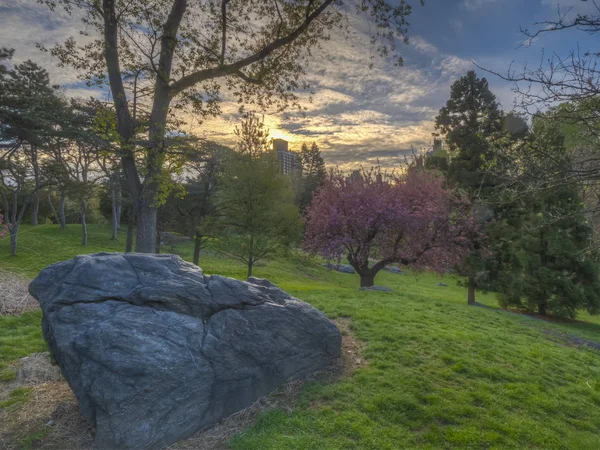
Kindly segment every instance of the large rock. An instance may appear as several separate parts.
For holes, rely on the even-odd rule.
[[[207,276],[197,267],[171,255],[115,254],[100,253],[82,256],[46,267],[30,285],[30,292],[39,301],[43,311],[43,334],[65,377],[77,397],[82,415],[96,430],[95,443],[100,448],[159,448],[180,440],[249,405],[285,381],[303,376],[327,365],[340,354],[341,338],[339,331],[321,312],[284,292],[266,280],[255,279],[245,282],[219,276]]]

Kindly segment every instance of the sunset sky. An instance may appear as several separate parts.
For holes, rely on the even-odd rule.
[[[390,167],[400,163],[404,154],[430,144],[432,140],[433,118],[448,98],[451,83],[473,67],[472,60],[485,67],[504,73],[512,61],[514,66],[539,65],[543,52],[564,55],[578,44],[581,52],[594,47],[590,38],[580,33],[548,34],[524,48],[520,45],[525,39],[519,28],[534,28],[534,22],[556,18],[558,0],[427,0],[424,7],[416,6],[411,17],[411,44],[399,49],[405,61],[405,67],[397,68],[390,62],[375,57],[375,67],[368,69],[369,60],[374,51],[369,44],[367,23],[358,19],[352,21],[352,31],[347,40],[335,40],[327,43],[323,51],[317,52],[308,70],[308,79],[314,92],[311,103],[307,95],[302,94],[302,102],[307,108],[306,115],[291,114],[288,118],[266,110],[265,119],[273,136],[289,140],[291,149],[298,149],[302,142],[316,141],[323,151],[327,163],[348,169],[360,164],[369,165],[379,159],[383,165]],[[15,62],[32,59],[50,71],[52,81],[64,87],[68,95],[93,95],[106,99],[106,92],[87,90],[73,70],[58,67],[50,57],[35,48],[36,41],[49,46],[77,34],[79,23],[63,14],[53,13],[33,0],[3,0],[0,4],[0,45],[16,48]],[[225,101],[222,116],[199,125],[191,122],[188,128],[204,137],[225,144],[234,143],[233,128],[238,122],[237,105]],[[512,110],[514,98],[510,85],[488,74],[492,89],[505,110]],[[593,3],[579,0],[562,0],[559,5],[563,11],[571,6],[581,12],[594,7]]]

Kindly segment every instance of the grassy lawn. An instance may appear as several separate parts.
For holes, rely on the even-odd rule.
[[[413,448],[549,448],[598,449],[600,444],[600,352],[575,346],[556,335],[567,333],[600,342],[600,321],[582,313],[578,323],[549,323],[496,309],[466,306],[466,289],[456,285],[456,280],[445,278],[448,287],[438,286],[439,278],[431,274],[401,275],[384,272],[377,277],[377,284],[394,288],[394,293],[358,291],[358,276],[332,272],[300,254],[293,253],[256,268],[256,276],[269,278],[291,293],[321,309],[331,317],[351,317],[352,331],[364,344],[368,365],[342,381],[332,384],[312,383],[305,388],[293,413],[274,410],[262,415],[256,426],[236,437],[230,444],[233,449],[388,449]],[[117,243],[110,241],[109,226],[89,226],[89,245],[84,250],[79,244],[79,227],[72,225],[65,231],[54,226],[22,227],[19,256],[8,257],[8,241],[0,240],[0,268],[17,271],[31,277],[48,264],[81,253],[122,250],[125,236]],[[39,329],[39,313],[34,312],[18,317],[0,317],[0,369],[13,360],[44,348]],[[232,260],[203,256],[200,264],[206,272],[244,278],[245,266]],[[496,307],[494,295],[477,293],[479,302]],[[183,244],[175,250],[186,259],[191,259],[191,246]]]

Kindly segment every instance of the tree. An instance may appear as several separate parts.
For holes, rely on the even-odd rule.
[[[594,48],[582,49],[578,46],[562,54],[554,51],[548,58],[543,54],[539,65],[527,65],[521,69],[511,66],[505,74],[483,68],[487,72],[513,83],[521,107],[531,115],[554,108],[555,116],[561,127],[574,125],[578,130],[578,139],[590,144],[584,155],[574,158],[571,164],[545,174],[536,184],[536,189],[541,190],[560,184],[568,185],[575,180],[582,185],[588,187],[597,185],[600,180],[600,160],[597,153],[597,140],[600,135],[600,78],[598,70],[600,54]],[[596,36],[600,30],[600,6],[595,2],[580,3],[561,10],[558,0],[557,15],[555,19],[536,23],[533,28],[522,30],[526,38],[525,46],[536,40],[541,40],[548,34],[556,35],[578,32]],[[588,212],[595,215],[600,208],[596,204],[592,207],[588,206]]]
[[[502,130],[502,113],[486,79],[477,77],[474,71],[470,71],[451,86],[451,95],[445,106],[441,108],[435,120],[436,130],[444,139],[449,151],[450,157],[446,174],[450,183],[463,189],[471,195],[481,194],[480,190],[486,188],[485,172],[481,167],[485,161],[489,148],[489,138]]]
[[[16,256],[17,252],[17,241],[20,225],[33,197],[44,185],[36,183],[32,169],[25,157],[19,154],[15,154],[8,158],[0,161],[0,192],[3,202],[3,208],[10,224],[8,228],[10,236],[10,256]]]
[[[39,207],[39,193],[41,180],[40,165],[40,160],[48,142],[52,140],[60,124],[64,110],[62,101],[58,95],[57,86],[51,86],[48,72],[33,62],[29,60],[17,65],[11,70],[2,65],[0,69],[0,139],[3,143],[4,152],[0,155],[0,159],[9,159],[19,152],[21,157],[26,157],[31,168],[36,189],[31,200],[32,210],[31,222],[35,227],[38,223]],[[13,54],[12,50],[0,49],[0,59],[10,59]]]
[[[242,104],[255,103],[262,108],[273,105],[283,109],[286,105],[298,103],[294,91],[306,86],[303,75],[313,49],[333,35],[344,33],[347,29],[344,12],[356,5],[356,11],[371,18],[375,25],[373,39],[380,54],[386,55],[395,50],[396,37],[406,41],[411,5],[403,1],[399,5],[383,0],[295,0],[283,3],[270,0],[253,1],[209,0],[190,2],[186,0],[106,0],[90,2],[86,0],[43,0],[52,10],[61,4],[69,13],[76,9],[82,17],[85,36],[93,29],[102,37],[80,47],[73,38],[51,50],[61,63],[81,70],[91,84],[107,82],[111,90],[116,113],[122,166],[137,213],[137,252],[151,252],[155,250],[156,223],[166,147],[164,138],[168,135],[167,119],[173,111],[187,104],[195,108],[199,118],[219,113],[220,90],[225,90]],[[148,127],[141,131],[131,112],[131,89],[127,83],[132,77],[136,82],[152,86],[146,100],[150,111]],[[138,139],[138,134],[145,134],[144,139]],[[145,157],[135,158],[140,151]]]
[[[247,265],[247,276],[251,277],[254,264],[272,254],[280,248],[292,244],[299,236],[301,222],[298,210],[294,203],[292,190],[289,179],[280,173],[277,158],[271,153],[265,153],[256,158],[252,158],[248,155],[237,154],[226,161],[224,171],[218,182],[219,188],[217,204],[218,212],[217,229],[221,229],[218,247],[221,252],[239,259]]]
[[[97,101],[93,101],[94,116],[91,126],[91,131],[97,136],[97,140],[102,142],[102,148],[97,154],[97,163],[104,174],[106,181],[106,185],[110,193],[111,207],[111,226],[112,230],[111,237],[112,240],[117,240],[121,222],[123,203],[122,189],[124,181],[117,152],[111,151],[111,147],[115,147],[118,140],[118,136],[116,132],[116,116],[113,109]]]
[[[2,153],[0,153],[0,193],[3,203],[5,215],[10,223],[9,229],[10,237],[10,254],[16,256],[19,227],[30,204],[34,205],[32,223],[37,224],[39,200],[39,191],[49,182],[41,179],[45,176],[43,164],[39,157],[40,150],[45,150],[46,145],[53,137],[64,111],[62,101],[57,94],[56,87],[50,87],[48,73],[30,60],[11,69],[0,63],[0,142],[2,142]],[[0,49],[0,59],[10,59],[14,52],[7,49]]]
[[[67,192],[78,200],[80,207],[80,220],[82,227],[82,245],[87,246],[87,228],[86,217],[88,200],[94,195],[95,185],[105,176],[99,164],[101,152],[105,151],[109,144],[94,130],[95,118],[99,111],[99,106],[97,101],[93,99],[83,101],[72,99],[68,106],[68,122],[60,136],[54,143],[49,153],[52,159],[51,170],[54,179],[54,183],[60,186],[62,192]]]
[[[505,75],[488,69],[482,69],[499,77],[516,84],[515,91],[519,96],[523,108],[534,114],[558,103],[576,103],[597,100],[600,93],[600,79],[597,69],[600,55],[595,49],[581,50],[578,45],[576,49],[569,50],[564,56],[555,52],[548,58],[542,57],[540,65],[534,66],[529,65],[520,70],[511,66]],[[529,45],[535,40],[541,39],[546,35],[578,31],[590,35],[594,35],[600,32],[600,5],[581,4],[581,8],[592,6],[590,13],[581,13],[576,6],[562,10],[558,7],[556,19],[536,23],[534,29],[524,29],[523,32],[527,39],[525,45]],[[563,118],[566,121],[592,125],[592,129],[596,128],[600,114],[600,110],[596,101],[596,107],[588,110],[583,115],[581,111],[564,111]]]
[[[443,161],[434,155],[428,162],[427,167],[434,165],[446,175],[450,186],[458,188],[470,196],[472,202],[480,204],[475,206],[478,211],[477,217],[481,220],[480,227],[489,219],[490,214],[486,213],[486,200],[493,191],[494,182],[483,167],[490,156],[490,139],[502,132],[502,113],[486,79],[477,77],[475,71],[470,71],[452,85],[450,98],[436,117],[436,131],[444,138],[448,151],[448,161]],[[458,269],[460,273],[467,277],[468,297],[468,304],[475,304],[475,290],[485,265],[485,249],[482,240],[478,239],[473,245],[473,251]]]
[[[323,159],[317,143],[313,142],[309,148],[306,144],[302,144],[300,155],[302,166],[302,171],[300,183],[300,188],[297,197],[297,203],[302,213],[304,213],[311,203],[314,195],[324,182],[327,176]]]
[[[188,175],[183,185],[185,192],[185,196],[173,195],[161,209],[165,218],[165,223],[169,230],[175,231],[192,238],[194,242],[193,263],[199,265],[200,250],[210,237],[214,237],[217,208],[216,193],[218,189],[219,177],[223,175],[223,168],[224,160],[232,157],[232,150],[211,142],[206,142],[203,149],[194,155],[186,165],[185,171]]]
[[[248,113],[242,121],[241,126],[234,129],[234,132],[238,139],[236,147],[236,151],[241,154],[250,156],[252,158],[258,158],[264,153],[270,150],[271,145],[271,141],[269,137],[270,132],[264,123],[264,118],[260,119],[251,113]]]
[[[524,191],[513,210],[518,211],[517,220],[505,221],[502,234],[511,248],[504,251],[512,257],[505,259],[498,286],[500,302],[503,306],[514,306],[545,315],[549,313],[563,317],[575,317],[577,310],[586,308],[592,315],[600,312],[600,269],[597,251],[589,249],[594,230],[584,214],[584,204],[580,199],[578,185],[574,181],[570,185],[562,183],[548,189]],[[529,152],[535,156],[526,158],[528,165],[522,168],[524,175],[535,180],[566,165],[570,165],[570,156],[564,145],[564,138],[551,113],[535,116]],[[544,157],[535,157],[542,147]]]
[[[373,286],[376,274],[387,265],[394,263],[410,266],[427,268],[442,272],[458,264],[470,249],[468,210],[468,204],[443,186],[443,178],[415,167],[401,175],[387,178],[380,168],[362,171],[359,177],[345,177],[340,173],[333,172],[322,188],[317,194],[307,212],[307,228],[305,238],[305,248],[330,260],[340,260],[344,254],[360,276],[360,287]],[[375,257],[379,260],[370,266],[369,257]]]

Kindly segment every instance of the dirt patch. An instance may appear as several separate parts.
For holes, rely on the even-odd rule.
[[[28,290],[29,280],[19,275],[0,269],[0,315],[17,315],[39,308],[39,304],[34,298],[30,296]]]
[[[51,363],[49,352],[32,354],[27,357],[19,359],[12,367],[16,373],[15,380],[0,383],[0,401],[6,400],[14,389],[22,387],[29,387],[48,382],[54,382],[63,380],[59,367]]]
[[[351,330],[351,318],[337,318],[334,322],[342,334],[342,352],[341,357],[332,368],[337,377],[344,377],[349,376],[356,370],[367,365],[367,361],[362,356],[364,347],[364,343],[355,338]]]
[[[17,374],[15,382],[20,385],[24,385],[39,384],[47,382],[51,382],[62,381],[63,379],[60,369],[58,366],[52,363],[49,352],[44,352],[31,355],[20,359],[20,364],[17,370]]]
[[[23,375],[18,375],[12,387],[25,384],[30,385],[32,390],[28,402],[13,409],[0,410],[0,449],[15,450],[26,445],[36,449],[89,450],[93,449],[93,431],[80,416],[76,400],[66,381],[55,381],[32,385],[34,379],[38,380],[47,376],[44,358],[33,354],[28,365],[37,368],[28,372],[42,374],[35,377]],[[357,369],[366,365],[366,361],[362,357],[363,344],[354,337],[350,329],[351,321],[347,318],[341,318],[334,321],[342,333],[342,353],[340,358],[332,365],[303,379],[287,383],[247,408],[223,420],[186,440],[170,446],[168,450],[224,450],[228,448],[226,443],[237,434],[253,425],[261,413],[274,409],[280,409],[289,413],[293,410],[297,397],[305,383],[313,381],[331,382],[350,375]]]
[[[6,410],[0,417],[0,448],[10,450],[28,447],[39,449],[46,449],[85,450],[93,448],[93,440],[89,427],[80,416],[74,396],[68,385],[65,381],[43,383],[32,387],[28,402],[15,408]]]

